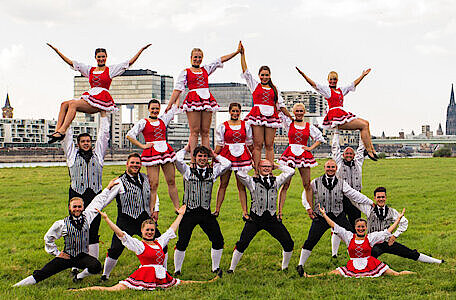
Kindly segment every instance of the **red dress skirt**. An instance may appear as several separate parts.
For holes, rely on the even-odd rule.
[[[334,128],[338,126],[352,121],[358,118],[353,114],[351,112],[347,112],[343,107],[343,94],[340,88],[335,90],[331,88],[331,97],[326,99],[328,103],[328,111],[326,115],[323,120],[322,127],[329,129]]]

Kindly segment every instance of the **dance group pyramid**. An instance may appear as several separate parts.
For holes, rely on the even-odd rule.
[[[291,179],[297,167],[304,187],[302,202],[312,222],[307,238],[302,247],[297,272],[302,277],[321,276],[305,274],[304,266],[314,247],[328,228],[332,230],[332,255],[336,258],[341,239],[347,245],[350,258],[347,264],[328,273],[348,277],[376,277],[382,275],[400,275],[413,273],[408,271],[396,272],[377,259],[384,252],[426,263],[440,263],[444,262],[403,246],[395,240],[407,229],[408,222],[404,215],[405,209],[400,213],[386,204],[387,193],[384,187],[375,188],[373,201],[361,193],[362,165],[366,156],[375,161],[377,157],[371,140],[368,122],[345,110],[343,106],[344,96],[355,88],[370,71],[366,70],[348,86],[337,88],[338,76],[336,72],[329,72],[327,86],[316,83],[300,70],[295,68],[313,88],[328,101],[328,109],[322,127],[336,130],[332,142],[332,158],[324,164],[325,174],[311,181],[310,169],[317,165],[311,151],[325,141],[319,129],[303,120],[306,110],[302,103],[294,104],[291,115],[288,111],[278,89],[272,82],[270,67],[261,66],[256,80],[247,68],[244,47],[240,41],[237,51],[221,57],[209,64],[202,65],[203,51],[195,47],[191,52],[191,66],[180,73],[164,114],[160,115],[160,102],[153,99],[148,104],[149,116],[137,122],[127,135],[129,141],[143,150],[142,154],[133,153],[128,156],[125,173],[111,180],[106,188],[102,190],[102,171],[109,138],[109,122],[106,114],[118,110],[109,92],[111,81],[130,67],[150,44],[140,49],[134,57],[118,65],[106,66],[107,50],[100,48],[95,50],[96,68],[69,59],[53,46],[48,44],[68,65],[89,79],[91,89],[83,94],[80,99],[62,102],[55,133],[49,136],[51,143],[62,141],[70,176],[68,216],[55,222],[45,235],[45,250],[56,257],[40,269],[14,286],[32,285],[68,268],[72,268],[73,281],[77,282],[90,275],[102,272],[101,280],[107,281],[125,247],[137,254],[141,266],[126,279],[111,287],[94,286],[83,289],[110,290],[134,289],[149,290],[202,281],[180,280],[184,258],[194,227],[199,225],[212,243],[211,252],[213,279],[205,282],[212,282],[222,276],[220,262],[224,246],[224,240],[217,220],[232,171],[234,171],[245,225],[236,244],[228,273],[233,273],[249,244],[259,231],[265,230],[283,246],[282,270],[287,270],[294,246],[293,239],[282,221],[282,211]],[[216,129],[215,149],[210,148],[209,131],[213,114],[219,107],[209,90],[208,76],[237,54],[241,55],[242,76],[253,96],[253,107],[244,119],[240,120],[241,104],[234,102],[229,105],[230,118]],[[160,169],[164,172],[170,198],[178,216],[166,232],[161,234],[157,227],[159,200],[157,193]],[[190,131],[188,144],[176,153],[166,141],[167,126],[176,114],[183,111],[187,115]],[[71,124],[77,112],[100,113],[102,119],[94,148],[89,134],[79,134],[74,145]],[[103,267],[99,260],[99,228],[102,217],[114,232]],[[277,127],[288,130],[289,144],[276,165],[274,161],[274,139]],[[361,139],[356,151],[348,146],[341,152],[338,130],[360,130]],[[176,236],[177,232],[178,238],[174,255],[174,274],[167,271],[168,241]],[[175,168],[184,176],[183,203],[181,207],[175,180]],[[102,210],[116,198],[118,214],[115,224]],[[211,212],[212,187],[219,176],[220,180],[215,210]],[[64,237],[64,249],[60,251],[54,242]],[[246,188],[251,192],[250,213],[248,209]],[[181,105],[179,99],[187,87],[189,91]],[[145,145],[136,138],[141,132],[144,136]],[[188,165],[184,160],[187,152],[192,157]],[[282,173],[275,177],[272,172],[278,168]],[[146,166],[147,175],[140,172],[141,166]],[[266,159],[260,159],[264,145]],[[254,177],[247,174],[253,167]],[[367,216],[367,220],[361,218],[361,211]],[[308,146],[309,137],[314,141]],[[136,234],[141,240],[131,237]]]

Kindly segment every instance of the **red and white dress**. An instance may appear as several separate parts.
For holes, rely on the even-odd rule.
[[[328,86],[317,84],[316,91],[320,93],[328,102],[328,110],[326,115],[324,118],[322,125],[325,129],[330,129],[357,119],[356,115],[355,115],[350,112],[346,111],[343,107],[344,96],[351,91],[355,91],[355,86],[353,82],[351,85],[345,87],[333,89]]]
[[[169,111],[162,115],[155,121],[151,122],[146,118],[139,121],[131,128],[127,134],[127,136],[137,139],[137,136],[142,133],[146,142],[153,142],[153,146],[143,150],[141,157],[142,165],[146,166],[150,166],[174,162],[176,158],[176,154],[171,146],[167,143],[166,136],[167,126],[173,118],[178,109],[174,104]]]
[[[112,97],[109,92],[110,85],[113,78],[122,74],[129,68],[129,60],[117,65],[108,66],[102,71],[96,71],[94,67],[83,64],[73,60],[73,69],[81,73],[82,76],[89,78],[91,89],[82,94],[81,98],[87,102],[92,106],[108,112],[116,112],[118,109],[115,104]]]
[[[337,268],[337,269],[344,277],[376,277],[380,276],[389,269],[389,266],[375,258],[371,256],[371,250],[374,245],[378,243],[381,243],[388,239],[391,235],[387,230],[369,233],[364,240],[355,240],[355,234],[335,224],[333,232],[339,236],[348,246],[348,251],[350,258],[346,266]]]
[[[201,67],[201,72],[197,73],[193,72],[190,68],[183,70],[179,75],[175,85],[174,89],[184,92],[187,86],[189,90],[182,105],[182,109],[185,111],[207,111],[214,112],[218,110],[219,106],[211,93],[210,94],[209,88],[208,77],[218,68],[223,68],[223,64],[221,61],[221,57],[209,64]]]
[[[132,237],[124,232],[124,237],[120,238],[121,241],[124,246],[136,254],[141,264],[139,268],[127,278],[119,282],[131,289],[142,290],[153,290],[157,288],[168,288],[179,284],[180,280],[172,277],[167,271],[164,265],[165,254],[163,248],[168,244],[169,240],[176,237],[175,232],[170,228],[165,233],[155,240],[156,244],[151,245]]]
[[[277,128],[281,127],[281,120],[278,113],[281,107],[285,107],[283,98],[277,88],[278,98],[277,103],[274,103],[274,92],[272,88],[264,87],[257,81],[253,77],[249,70],[247,70],[240,76],[246,80],[247,85],[252,93],[253,101],[253,106],[250,112],[244,119],[249,125],[263,126],[273,128]]]
[[[308,140],[310,136],[315,141],[326,142],[320,130],[313,125],[306,122],[302,124],[305,126],[300,126],[282,113],[280,115],[284,125],[283,127],[288,130],[289,146],[285,150],[279,160],[280,163],[290,166],[294,168],[311,167],[311,168],[317,166],[318,164],[310,151],[304,150],[302,147],[307,145]]]
[[[247,147],[248,146],[253,144],[251,126],[242,120],[240,125],[229,125],[228,121],[226,121],[217,128],[215,135],[215,142],[217,146],[223,147],[219,154],[232,162],[231,170],[236,171],[242,170],[249,171],[252,167],[252,157],[250,152]]]

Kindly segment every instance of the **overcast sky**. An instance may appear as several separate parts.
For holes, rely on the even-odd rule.
[[[310,90],[309,86],[293,67],[298,66],[315,81],[324,83],[330,69],[339,72],[339,83],[343,85],[353,81],[366,68],[371,67],[372,71],[361,83],[355,92],[345,96],[345,106],[354,113],[370,121],[372,134],[379,136],[383,130],[388,135],[397,135],[399,130],[420,132],[422,124],[429,124],[434,131],[440,121],[445,130],[446,109],[449,101],[451,84],[456,82],[456,38],[456,2],[449,0],[380,0],[230,1],[174,0],[151,1],[99,0],[60,1],[50,0],[0,0],[0,107],[8,90],[16,118],[56,118],[60,102],[72,98],[74,73],[45,43],[50,42],[72,59],[95,65],[93,50],[98,47],[108,48],[108,64],[118,63],[132,57],[141,46],[152,43],[135,64],[133,68],[146,68],[176,77],[181,70],[189,65],[189,52],[194,47],[203,48],[206,62],[235,50],[240,39],[244,42],[248,67],[256,74],[259,66],[267,64],[272,68],[272,80],[282,90]],[[211,76],[211,82],[241,82],[239,57],[235,57]]]

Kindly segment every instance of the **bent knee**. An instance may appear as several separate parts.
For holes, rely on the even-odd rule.
[[[289,252],[293,251],[294,245],[294,243],[292,239],[286,241],[282,244],[284,252]]]
[[[102,266],[100,262],[101,261],[96,260],[96,264],[94,261],[94,264],[88,267],[88,269],[89,273],[93,274],[97,274],[101,272],[102,268]]]

